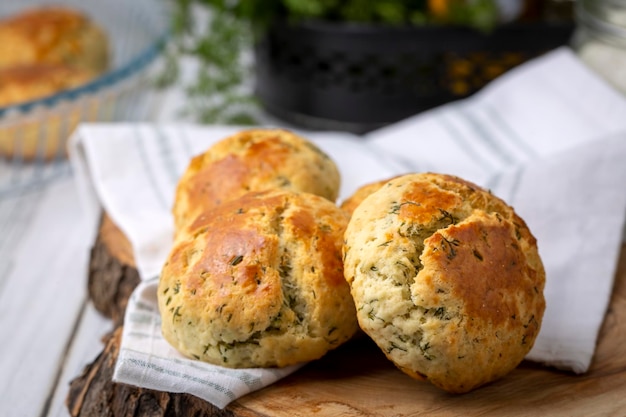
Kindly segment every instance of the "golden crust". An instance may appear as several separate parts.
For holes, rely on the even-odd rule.
[[[109,58],[107,35],[92,21],[79,11],[67,8],[42,6],[28,10],[0,21],[0,107],[14,105],[43,98],[87,83],[107,69]],[[48,160],[65,154],[64,144],[67,138],[65,134],[73,128],[86,114],[78,110],[64,118],[52,116],[43,122],[34,117],[4,129],[0,129],[0,155],[17,156],[25,160],[40,159]]]
[[[79,11],[61,7],[37,7],[0,21],[0,68],[46,64],[52,64],[76,67],[97,74],[105,70],[108,64],[108,42],[106,34],[91,20]]]
[[[353,301],[343,274],[341,247],[348,216],[331,202],[319,196],[282,190],[270,190],[263,192],[252,192],[218,206],[198,218],[176,242],[162,271],[158,292],[163,334],[167,341],[183,354],[204,361],[229,367],[280,367],[316,359],[351,338],[358,329]]]
[[[11,105],[38,99],[54,94],[60,91],[76,87],[85,83],[92,79],[94,74],[88,70],[60,65],[47,65],[19,67],[0,69],[0,107]]]
[[[173,209],[176,230],[181,230],[206,210],[238,197],[250,191],[261,191],[276,188],[307,192],[321,196],[334,202],[339,192],[340,174],[334,162],[323,152],[309,141],[289,131],[280,129],[250,129],[238,133],[224,139],[210,147],[206,152],[193,158],[178,184]]]
[[[345,276],[351,287],[360,326],[401,370],[415,378],[426,378],[436,386],[455,393],[466,392],[501,377],[516,367],[532,347],[539,330],[545,307],[544,295],[545,273],[538,253],[536,241],[523,220],[504,202],[476,185],[455,177],[435,174],[410,174],[392,180],[365,199],[353,214],[345,234],[344,257]]]
[[[60,91],[77,87],[93,79],[93,73],[85,69],[56,65],[47,64],[30,67],[21,67],[0,69],[0,107],[7,106],[39,99],[52,95]],[[18,155],[22,159],[26,160],[41,159],[48,160],[65,154],[64,142],[67,138],[65,134],[71,131],[81,117],[85,118],[85,114],[78,110],[73,113],[65,115],[63,119],[59,117],[50,117],[43,123],[37,118],[31,118],[13,126],[0,129],[0,154],[8,156]]]

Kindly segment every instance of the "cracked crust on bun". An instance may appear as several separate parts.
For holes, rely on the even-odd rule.
[[[393,179],[364,199],[354,212],[345,233],[344,260],[345,276],[351,287],[360,326],[400,370],[417,379],[426,379],[436,386],[453,393],[464,393],[504,376],[519,364],[532,347],[540,328],[545,307],[544,294],[545,274],[535,239],[525,223],[505,202],[474,184],[453,176],[425,173],[406,175]]]
[[[348,215],[327,199],[311,194],[276,189],[262,192],[250,192],[241,197],[222,204],[198,218],[176,242],[162,271],[158,291],[158,303],[162,318],[162,332],[168,342],[186,356],[218,365],[235,368],[258,367],[282,367],[316,359],[350,339],[358,330],[355,309],[348,285],[344,278],[341,249]]]

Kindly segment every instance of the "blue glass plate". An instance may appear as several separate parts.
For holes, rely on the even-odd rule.
[[[84,122],[128,122],[149,120],[159,95],[152,86],[152,70],[169,36],[171,14],[167,0],[0,0],[0,19],[10,16],[31,7],[46,5],[59,5],[73,8],[83,12],[103,28],[108,37],[110,49],[110,67],[106,73],[86,84],[40,99],[0,108],[0,195],[33,187],[69,172],[66,156],[66,141],[78,124]]]

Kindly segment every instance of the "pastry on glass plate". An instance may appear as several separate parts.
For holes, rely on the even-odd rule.
[[[64,91],[79,87],[95,79],[107,69],[110,57],[107,34],[91,19],[82,12],[64,7],[40,7],[25,10],[20,13],[0,20],[0,108],[18,105],[44,99]],[[80,120],[89,120],[89,109],[82,106],[57,117],[48,116],[49,104],[41,104],[23,112],[21,121],[17,122],[10,118],[17,114],[8,114],[5,119],[7,126],[0,129],[0,155],[27,160],[39,159],[48,160],[65,155],[64,145],[68,134]]]
[[[109,55],[108,35],[89,17],[80,11],[65,7],[39,7],[25,10],[19,13],[0,20],[0,68],[20,67],[43,64],[53,64],[83,69],[95,74],[101,73],[108,67]]]

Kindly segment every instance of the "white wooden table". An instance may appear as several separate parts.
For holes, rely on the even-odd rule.
[[[111,323],[98,314],[87,300],[86,285],[86,268],[93,232],[86,227],[72,178],[67,176],[50,183],[40,189],[3,197],[0,201],[0,334],[4,335],[0,348],[0,416],[69,416],[64,403],[71,379],[78,375],[86,364],[93,360],[102,348],[101,337],[112,328]]]
[[[84,366],[94,360],[103,348],[101,337],[113,329],[112,323],[95,311],[87,296],[87,262],[96,231],[85,219],[75,184],[67,165],[66,174],[39,188],[0,196],[0,334],[5,338],[0,344],[0,417],[49,417],[70,416],[65,404],[70,381],[81,373]],[[186,122],[179,114],[185,100],[182,88],[175,87],[159,95],[147,119],[164,122]],[[6,168],[0,175],[7,175]]]

